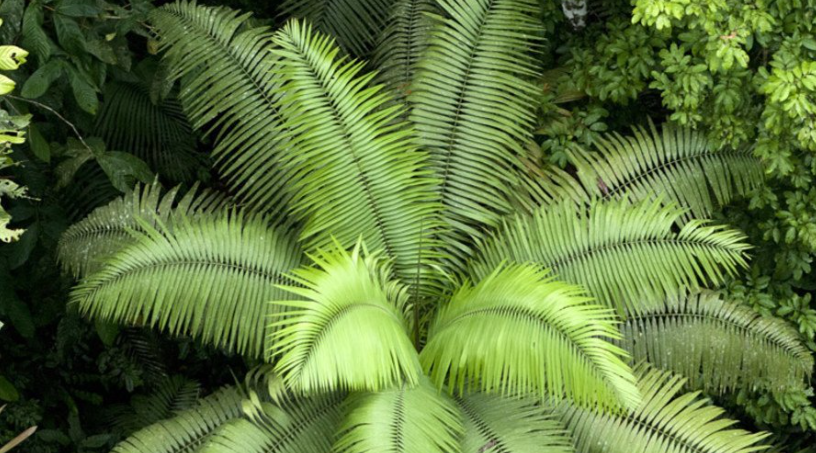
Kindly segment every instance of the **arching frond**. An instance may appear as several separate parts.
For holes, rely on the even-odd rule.
[[[536,453],[540,452],[555,453],[573,453],[572,443],[568,433],[560,421],[553,416],[548,409],[534,399],[520,398],[507,398],[479,393],[468,393],[455,398],[463,415],[465,431],[462,441],[461,453]]]
[[[335,37],[342,48],[359,57],[365,56],[371,48],[375,39],[385,27],[390,8],[395,0],[284,0],[280,8],[284,14],[295,18],[306,19],[322,32]]]
[[[60,203],[66,212],[69,220],[75,222],[83,218],[95,209],[105,205],[123,194],[112,185],[106,173],[96,162],[86,162],[79,169],[74,176],[73,182],[58,193]]]
[[[389,269],[374,256],[363,256],[359,243],[350,253],[340,248],[311,256],[317,267],[305,267],[292,272],[292,278],[299,286],[282,287],[300,300],[269,299],[286,310],[282,312],[283,319],[275,323],[270,343],[274,353],[281,355],[275,368],[290,388],[306,393],[339,389],[375,391],[402,383],[414,386],[422,374],[417,354],[409,339],[404,310],[406,301],[405,290],[393,282],[387,281]]]
[[[338,453],[460,453],[459,438],[462,433],[462,424],[458,408],[446,395],[441,393],[424,377],[418,386],[410,387],[403,385],[399,387],[374,393],[364,393],[352,395],[346,403],[349,407],[349,411],[339,430],[339,438],[335,445],[334,451]]]
[[[722,283],[724,278],[746,264],[744,235],[738,231],[696,220],[686,223],[678,233],[671,229],[684,212],[672,205],[665,206],[659,201],[646,200],[634,204],[623,201],[595,202],[586,210],[577,209],[573,202],[565,202],[541,208],[531,216],[518,216],[506,221],[501,230],[479,244],[480,254],[471,268],[475,276],[485,276],[504,260],[522,263],[538,263],[554,271],[561,279],[584,286],[597,300],[623,313],[627,311],[635,313],[666,298],[683,294],[688,290]]]
[[[57,249],[58,257],[64,271],[69,272],[76,278],[88,275],[99,270],[104,260],[134,241],[129,231],[140,229],[139,222],[144,221],[154,226],[157,220],[166,223],[170,221],[171,215],[191,215],[197,212],[210,212],[225,205],[227,199],[215,192],[193,188],[182,197],[178,197],[179,187],[174,188],[161,196],[162,187],[156,183],[142,187],[137,186],[130,192],[95,210],[82,220],[74,224],[64,232],[60,239]]]
[[[469,236],[478,235],[484,226],[492,227],[499,226],[499,217],[512,211],[508,196],[516,182],[516,174],[525,141],[530,140],[534,117],[536,89],[526,78],[536,73],[536,61],[527,52],[533,46],[541,26],[535,15],[540,3],[536,0],[440,0],[438,4],[445,17],[439,17],[428,39],[428,47],[417,65],[414,82],[409,100],[412,105],[411,119],[416,125],[422,148],[430,152],[433,169],[442,182],[441,191],[447,222],[455,233],[445,241],[450,253],[462,257],[469,255]]]
[[[194,178],[198,169],[205,168],[197,154],[195,137],[177,99],[169,97],[154,103],[150,96],[150,69],[137,67],[131,80],[113,80],[105,85],[104,100],[96,117],[95,133],[102,138],[110,149],[125,151],[133,154],[145,161],[152,170],[174,181],[183,182]]]
[[[202,399],[196,407],[185,411],[170,419],[165,420],[138,431],[119,443],[111,452],[115,453],[196,453],[206,440],[222,425],[241,416],[243,398],[239,390],[235,388],[229,387],[220,390],[209,396]]]
[[[214,434],[200,451],[206,453],[331,453],[334,435],[342,416],[343,393],[335,393],[327,395],[307,398],[287,398],[277,403],[265,402],[254,400],[245,404],[246,418],[235,419],[225,425]]]
[[[392,5],[387,25],[380,36],[372,56],[372,63],[379,70],[375,80],[384,84],[393,94],[396,102],[405,103],[415,76],[416,68],[420,58],[427,47],[430,31],[434,23],[429,14],[437,11],[436,0],[395,0]]]
[[[113,426],[118,432],[131,433],[137,430],[171,417],[198,404],[200,390],[200,384],[179,375],[168,377],[149,390],[149,393],[132,397],[129,405],[118,408],[113,415]]]
[[[410,126],[393,123],[399,114],[399,106],[384,107],[391,97],[381,86],[367,87],[374,74],[361,74],[362,63],[336,57],[339,50],[329,37],[312,31],[311,27],[292,20],[273,38],[278,47],[273,52],[278,58],[277,72],[283,81],[280,108],[289,136],[290,156],[286,163],[302,178],[294,189],[293,214],[304,222],[302,236],[309,250],[328,247],[336,240],[350,248],[361,235],[372,250],[382,249],[394,262],[395,274],[407,284],[423,283],[426,272],[420,267],[429,261],[435,243],[433,236],[439,225],[436,186],[426,166],[426,155],[418,150]]]
[[[267,316],[272,308],[267,302],[283,298],[285,292],[275,286],[287,281],[283,275],[301,264],[301,252],[290,234],[271,228],[269,219],[234,212],[177,218],[171,230],[161,223],[155,227],[141,221],[142,233],[134,234],[136,242],[124,248],[106,263],[105,267],[85,279],[71,292],[71,302],[77,304],[82,312],[92,317],[123,323],[154,326],[175,335],[189,335],[216,346],[250,356],[260,356],[267,331]]]
[[[801,341],[797,332],[781,319],[761,316],[749,307],[727,301],[712,293],[701,293],[667,300],[662,306],[644,311],[629,318],[621,327],[621,346],[631,353],[634,361],[645,360],[657,367],[687,376],[691,387],[723,392],[741,388],[761,387],[775,389],[801,386],[813,371],[813,358]]]
[[[541,396],[566,397],[585,405],[611,407],[633,407],[640,400],[630,369],[622,360],[626,353],[608,341],[619,338],[614,313],[610,310],[591,304],[580,288],[554,280],[535,265],[513,265],[496,269],[475,286],[467,284],[455,292],[450,301],[442,307],[430,330],[428,342],[421,354],[422,364],[439,387],[446,383],[452,391],[479,388],[485,391],[509,394],[534,394]]]
[[[760,160],[752,154],[751,149],[719,149],[709,142],[704,133],[687,128],[677,128],[669,124],[663,125],[660,133],[651,122],[648,132],[644,127],[635,127],[633,136],[624,137],[616,133],[606,135],[596,141],[597,152],[589,153],[576,148],[572,156],[572,162],[577,168],[577,174],[588,196],[610,199],[626,197],[634,201],[661,195],[665,201],[673,201],[688,209],[692,217],[707,218],[714,209],[729,202],[734,196],[746,194],[763,183],[764,173]]]
[[[207,7],[183,0],[153,10],[150,18],[158,33],[164,54],[164,60],[170,69],[172,78],[181,79],[179,98],[194,128],[203,128],[215,137],[215,146],[212,152],[216,167],[225,181],[247,205],[261,208],[277,216],[287,204],[285,186],[294,179],[279,162],[283,136],[275,105],[275,91],[278,87],[277,76],[273,71],[274,61],[271,55],[271,32],[265,27],[251,28],[246,24],[249,16],[223,7]]]
[[[663,453],[667,452],[682,453],[747,453],[762,450],[766,447],[758,444],[768,435],[752,433],[732,427],[737,422],[722,418],[723,409],[709,404],[707,400],[701,399],[698,392],[680,394],[685,380],[657,370],[640,369],[639,387],[644,399],[636,411],[629,414],[614,414],[591,410],[563,403],[559,410],[562,420],[572,433],[577,453]]]

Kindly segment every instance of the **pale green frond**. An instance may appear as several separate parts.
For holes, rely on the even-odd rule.
[[[572,442],[565,428],[546,407],[541,405],[536,399],[520,398],[508,398],[480,393],[469,393],[455,397],[464,419],[465,433],[462,440],[461,453],[573,453]]]
[[[118,444],[111,452],[115,453],[195,453],[217,429],[224,424],[241,416],[243,396],[238,389],[231,387],[226,387],[202,399],[197,406],[180,413],[174,417],[149,426],[136,432]]]
[[[755,434],[732,426],[738,422],[723,418],[724,410],[710,404],[707,400],[699,398],[699,392],[681,394],[686,380],[661,371],[641,368],[639,372],[639,387],[643,396],[642,404],[633,413],[617,414],[591,410],[563,402],[558,410],[564,423],[572,433],[577,453],[747,453],[766,449],[760,443],[768,434]]]
[[[273,38],[277,46],[273,52],[279,60],[275,70],[282,81],[280,107],[288,133],[289,155],[285,164],[301,177],[298,184],[293,186],[292,214],[304,223],[301,235],[307,250],[330,247],[335,239],[350,248],[361,236],[372,250],[382,249],[394,262],[395,274],[406,284],[426,286],[426,277],[433,274],[428,267],[436,243],[434,236],[440,223],[437,217],[440,206],[425,154],[417,149],[413,131],[406,123],[395,123],[400,111],[398,106],[385,107],[392,98],[381,86],[368,86],[374,74],[361,74],[362,63],[338,57],[339,50],[328,36],[312,31],[311,26],[292,20]]]
[[[659,200],[646,200],[633,204],[626,200],[595,201],[584,211],[570,201],[540,208],[530,216],[519,216],[506,220],[502,229],[478,244],[480,255],[471,266],[471,273],[478,277],[488,275],[500,262],[537,263],[555,272],[560,279],[582,285],[602,304],[617,309],[619,313],[634,313],[665,300],[708,285],[720,285],[724,279],[746,265],[746,252],[749,247],[744,241],[744,235],[738,231],[696,220],[688,222],[676,233],[672,228],[685,212],[672,205],[665,205]]]
[[[339,437],[333,450],[337,453],[460,453],[459,439],[462,432],[462,421],[457,407],[448,396],[439,392],[424,376],[420,383],[413,387],[403,386],[374,393],[363,393],[351,395],[346,403],[349,408],[344,421],[339,430]]]
[[[536,74],[536,60],[527,51],[537,43],[541,25],[537,17],[539,4],[538,0],[440,0],[438,4],[445,17],[436,16],[436,23],[428,39],[428,46],[417,64],[409,101],[412,107],[410,118],[416,125],[422,149],[430,151],[432,167],[442,182],[441,195],[446,209],[445,219],[453,232],[445,241],[448,252],[458,258],[469,256],[470,236],[478,236],[484,227],[497,227],[500,223],[500,217],[511,212],[509,197],[515,185],[524,143],[531,139],[535,115],[537,89],[527,78]]]
[[[106,259],[135,241],[129,231],[140,230],[140,220],[155,226],[157,220],[167,224],[172,215],[193,215],[197,213],[211,212],[226,205],[225,197],[209,190],[198,190],[195,186],[179,199],[179,187],[173,188],[162,196],[162,188],[158,183],[142,187],[137,186],[130,192],[93,211],[85,218],[69,227],[61,236],[57,248],[57,254],[63,270],[70,273],[77,278],[89,275],[99,270]]]
[[[104,140],[109,149],[128,152],[142,159],[156,172],[174,181],[182,182],[192,180],[196,175],[196,171],[206,168],[196,149],[196,139],[177,99],[169,97],[154,103],[150,96],[150,89],[152,72],[149,64],[144,64],[137,68],[128,80],[112,80],[105,85],[104,100],[97,116],[93,132]]]
[[[378,71],[375,81],[384,84],[394,96],[396,101],[404,104],[411,89],[417,66],[421,56],[427,47],[430,31],[435,22],[428,14],[437,12],[437,6],[435,0],[397,0],[393,2],[387,25],[380,35],[372,56],[372,64]]]
[[[451,391],[473,389],[513,395],[524,394],[569,398],[583,405],[609,407],[633,407],[640,401],[631,371],[624,362],[625,352],[609,341],[620,338],[614,313],[610,310],[590,303],[583,290],[578,287],[554,280],[546,272],[533,265],[513,265],[497,268],[474,287],[467,283],[454,293],[450,301],[442,306],[430,329],[428,342],[420,356],[424,367],[438,387],[447,384]]]
[[[779,390],[789,387],[801,387],[813,371],[813,358],[801,341],[798,332],[781,319],[761,316],[749,307],[725,300],[716,294],[706,292],[668,300],[659,307],[651,308],[629,318],[621,327],[622,339],[619,344],[631,354],[634,361],[647,361],[657,367],[687,376],[691,387],[712,391],[726,392],[741,388],[765,388]]]
[[[235,419],[225,425],[214,434],[199,452],[207,453],[331,453],[335,433],[342,418],[342,404],[344,393],[333,393],[327,395],[305,398],[294,398],[288,397],[278,403],[264,402],[259,400],[247,401],[244,406],[246,417],[239,419]]]
[[[405,316],[406,290],[395,282],[387,280],[389,272],[388,267],[374,256],[364,256],[359,244],[351,253],[339,248],[310,256],[316,266],[300,268],[292,272],[291,277],[298,285],[282,287],[297,300],[273,299],[273,304],[282,308],[282,319],[275,323],[269,343],[273,353],[280,356],[275,367],[289,388],[305,393],[342,389],[375,391],[402,383],[415,386],[422,373],[416,351],[410,341]]]
[[[301,264],[303,254],[289,233],[271,227],[269,218],[229,211],[224,213],[202,214],[191,218],[181,217],[174,221],[172,230],[161,224],[154,227],[145,222],[141,223],[142,232],[134,233],[135,242],[115,254],[102,269],[86,278],[71,292],[71,299],[86,316],[120,323],[152,326],[175,335],[188,335],[220,348],[251,356],[260,356],[267,331],[268,316],[274,309],[268,301],[281,299],[286,293],[275,286],[288,281],[283,275]]]
[[[764,183],[764,172],[760,159],[754,156],[750,148],[742,149],[716,148],[706,137],[705,133],[665,124],[660,133],[651,122],[648,130],[642,127],[635,127],[633,136],[625,137],[616,133],[608,134],[596,141],[597,152],[590,153],[575,148],[572,157],[572,162],[577,168],[577,174],[588,196],[606,199],[615,199],[626,197],[634,201],[661,195],[665,201],[673,201],[688,209],[692,217],[701,218],[709,217],[713,210],[729,202],[736,196],[743,196]]]
[[[220,175],[234,192],[246,205],[261,208],[277,217],[287,205],[285,186],[292,183],[294,176],[286,172],[279,160],[284,144],[275,102],[274,90],[279,86],[277,75],[273,72],[274,60],[270,52],[272,31],[264,27],[251,28],[247,23],[249,16],[226,8],[201,6],[185,0],[165,5],[152,11],[150,19],[159,36],[164,55],[164,61],[171,71],[171,78],[180,79],[179,99],[194,128],[205,128],[216,139],[212,154]]]
[[[366,55],[385,26],[391,6],[395,0],[284,0],[280,8],[284,15],[299,19],[306,19],[322,32],[335,37],[341,47],[355,56],[362,57]]]

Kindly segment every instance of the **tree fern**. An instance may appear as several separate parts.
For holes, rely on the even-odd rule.
[[[465,433],[462,439],[461,453],[499,453],[503,452],[524,453],[530,452],[569,453],[573,452],[572,443],[565,427],[550,412],[535,399],[523,398],[503,398],[498,396],[475,393],[469,393],[455,398],[463,416]]]
[[[342,47],[356,56],[365,56],[372,46],[374,40],[384,28],[391,6],[396,0],[284,0],[280,8],[285,15],[301,19],[306,19],[324,33],[334,36]]]
[[[177,335],[190,335],[222,348],[252,356],[260,356],[266,332],[266,317],[270,310],[269,301],[280,299],[284,293],[274,285],[287,282],[283,274],[301,264],[301,252],[288,233],[271,228],[268,218],[233,212],[202,215],[174,221],[172,231],[160,221],[155,228],[146,222],[139,223],[143,232],[134,234],[135,242],[117,253],[102,269],[86,278],[72,291],[71,302],[78,304],[81,311],[91,317],[129,324],[146,324]]]
[[[441,393],[424,377],[420,384],[412,388],[404,386],[375,393],[363,393],[352,395],[346,403],[350,409],[338,431],[339,438],[335,445],[334,451],[340,453],[370,453],[391,452],[460,453],[459,438],[462,433],[462,425],[458,408],[446,395]]]
[[[236,387],[226,387],[201,400],[197,407],[187,410],[170,419],[165,420],[138,431],[121,442],[111,451],[114,453],[195,453],[217,429],[224,424],[241,416],[243,395]]]
[[[154,226],[157,221],[168,223],[172,215],[191,215],[197,212],[210,212],[225,204],[225,198],[214,192],[191,189],[182,197],[178,198],[179,186],[171,190],[161,197],[161,186],[154,184],[135,188],[130,192],[95,210],[84,219],[74,224],[61,235],[57,250],[58,256],[64,270],[71,273],[76,277],[86,276],[100,269],[103,262],[126,245],[134,242],[130,231],[140,229],[140,222],[145,221]]]
[[[623,335],[621,346],[632,354],[634,361],[646,360],[655,366],[687,376],[691,387],[723,392],[743,388],[763,387],[773,389],[803,386],[805,377],[811,376],[814,364],[813,358],[801,342],[797,332],[780,319],[761,316],[748,307],[726,301],[711,292],[666,300],[664,305],[644,311],[628,319],[620,328]]]
[[[301,236],[309,250],[331,246],[334,239],[349,248],[361,235],[372,250],[382,249],[394,262],[395,274],[408,284],[423,283],[426,272],[419,269],[430,262],[434,234],[438,227],[435,185],[426,168],[425,155],[417,149],[411,128],[404,124],[393,123],[399,114],[398,106],[384,107],[391,97],[380,86],[368,87],[372,74],[360,74],[362,63],[336,57],[339,51],[328,36],[312,32],[310,26],[291,20],[274,38],[277,47],[273,52],[279,62],[275,70],[283,82],[279,108],[289,135],[290,156],[285,164],[302,177],[294,189],[291,212],[305,224]]]
[[[515,183],[523,143],[531,138],[530,131],[534,122],[536,88],[524,78],[536,73],[535,60],[526,52],[534,45],[540,26],[535,17],[538,6],[537,0],[440,0],[439,7],[447,16],[438,18],[428,40],[428,47],[418,63],[409,101],[412,105],[411,119],[416,125],[422,147],[430,152],[433,169],[441,180],[441,194],[447,222],[456,233],[445,239],[449,252],[462,258],[468,254],[468,236],[478,235],[483,226],[499,226],[499,217],[512,211],[508,196]]]
[[[275,101],[275,90],[280,86],[273,70],[274,59],[270,58],[271,32],[265,27],[252,28],[246,25],[249,16],[226,8],[199,6],[195,2],[179,1],[154,10],[150,17],[160,36],[165,61],[171,69],[171,78],[181,80],[179,97],[194,128],[204,128],[215,137],[215,146],[212,152],[216,167],[226,182],[247,205],[261,207],[272,214],[279,214],[287,204],[285,187],[292,182],[293,175],[284,172],[279,160],[283,137]]]
[[[436,2],[432,0],[397,0],[393,2],[387,25],[380,36],[372,56],[372,63],[378,70],[376,81],[384,84],[393,94],[397,102],[405,103],[415,76],[417,65],[428,44],[429,34],[434,22],[429,14],[437,11]]]
[[[395,283],[387,281],[389,270],[373,256],[365,257],[359,245],[350,253],[340,249],[319,253],[311,257],[318,267],[306,267],[294,271],[290,277],[300,286],[288,286],[283,288],[301,300],[286,300],[279,298],[274,304],[284,308],[281,320],[275,323],[270,344],[278,358],[276,369],[290,388],[306,393],[340,389],[377,391],[403,382],[409,385],[417,384],[421,373],[418,357],[409,338],[405,311],[405,290]]]
[[[690,289],[719,284],[746,264],[745,253],[747,249],[742,233],[696,220],[689,222],[677,233],[671,228],[685,212],[673,206],[663,206],[661,202],[648,200],[632,205],[624,200],[611,202],[595,202],[585,211],[568,202],[541,208],[531,216],[517,216],[505,222],[502,229],[479,243],[480,255],[472,265],[472,273],[477,277],[486,275],[502,261],[538,263],[552,270],[562,279],[586,287],[592,295],[605,305],[616,308],[621,314],[627,311],[635,313],[647,307],[656,305],[666,298],[679,295]]]
[[[708,217],[714,209],[729,202],[735,195],[743,195],[762,184],[764,177],[762,165],[749,149],[718,149],[707,140],[704,133],[685,128],[676,128],[666,123],[659,133],[651,122],[649,131],[642,127],[635,128],[633,137],[624,137],[618,134],[609,134],[596,141],[597,152],[587,153],[575,147],[571,161],[577,168],[577,175],[588,196],[609,199],[627,197],[633,201],[661,194],[666,201],[674,201],[687,208],[692,216],[697,218]]]
[[[589,303],[582,290],[577,287],[555,281],[535,266],[517,265],[495,270],[476,285],[464,284],[440,310],[430,329],[428,343],[420,355],[423,365],[437,386],[447,383],[451,390],[477,389],[514,395],[532,393],[540,396],[567,397],[581,404],[611,407],[633,407],[639,399],[630,370],[623,362],[624,352],[606,341],[619,337],[613,313],[609,310]]]
[[[730,428],[737,422],[722,418],[724,411],[699,398],[699,392],[680,394],[686,380],[660,371],[641,367],[639,385],[643,398],[641,405],[632,414],[614,414],[595,411],[566,403],[561,404],[559,412],[564,423],[572,433],[577,453],[663,453],[668,451],[678,453],[748,453],[767,448],[759,444],[768,434],[753,434],[741,429]]]

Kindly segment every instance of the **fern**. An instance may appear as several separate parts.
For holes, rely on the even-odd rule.
[[[651,122],[648,131],[642,127],[634,128],[634,136],[624,137],[618,134],[609,134],[596,141],[597,152],[591,154],[574,147],[571,161],[577,168],[577,175],[588,197],[611,199],[626,197],[633,201],[653,197],[658,193],[668,202],[673,201],[689,210],[690,217],[701,218],[710,216],[713,210],[729,202],[736,195],[744,196],[761,185],[764,179],[763,168],[759,159],[753,155],[750,149],[717,149],[706,139],[704,134],[687,128],[676,128],[666,123],[660,133]]]
[[[140,221],[142,232],[134,233],[135,242],[118,252],[102,269],[83,280],[71,293],[71,303],[77,304],[82,312],[91,317],[128,324],[142,324],[156,327],[175,335],[189,335],[222,348],[251,356],[259,356],[262,352],[270,301],[280,299],[284,293],[274,286],[286,282],[283,274],[298,266],[302,259],[300,250],[288,233],[270,228],[268,219],[261,216],[230,212],[218,214],[204,214],[191,218],[182,217],[173,223],[172,231],[160,221],[155,227]]]
[[[590,304],[580,288],[555,281],[534,266],[517,265],[497,269],[474,286],[465,284],[440,311],[430,328],[429,339],[420,356],[424,367],[437,385],[447,384],[451,390],[463,391],[469,388],[514,395],[531,393],[542,396],[567,397],[581,404],[611,407],[636,405],[639,399],[630,371],[621,359],[625,352],[604,341],[619,337],[612,311]]]
[[[147,426],[169,418],[183,411],[194,407],[198,402],[200,387],[199,383],[185,378],[183,376],[175,375],[166,379],[145,395],[137,395],[132,398],[129,406],[124,407],[113,416],[113,426],[118,432],[131,433]]]
[[[195,213],[210,212],[226,204],[224,197],[210,191],[199,191],[195,187],[177,201],[179,186],[161,196],[161,187],[157,184],[141,186],[137,186],[130,192],[95,210],[84,219],[74,224],[62,234],[56,251],[64,271],[72,273],[76,277],[86,276],[101,269],[102,262],[133,241],[130,231],[140,229],[140,223],[145,221],[154,226],[157,221],[169,223],[171,215],[191,215]]]
[[[521,263],[534,262],[550,269],[563,279],[584,286],[598,301],[623,313],[636,313],[665,299],[683,294],[688,290],[722,283],[724,279],[746,265],[745,253],[748,248],[741,232],[692,220],[676,233],[671,229],[685,212],[672,206],[663,206],[661,202],[648,200],[632,205],[625,200],[612,202],[594,202],[586,211],[576,210],[575,203],[565,202],[542,208],[530,216],[517,216],[506,221],[502,229],[479,243],[480,254],[471,267],[472,274],[478,277],[486,275],[504,260]]]
[[[640,388],[643,400],[640,406],[630,414],[613,414],[595,411],[572,405],[566,402],[561,404],[558,411],[562,420],[573,435],[576,453],[663,453],[669,451],[677,453],[746,453],[763,450],[768,447],[759,444],[768,434],[753,434],[740,429],[730,428],[736,421],[720,418],[724,412],[721,408],[709,405],[708,401],[699,398],[699,392],[678,395],[683,388],[686,380],[657,370],[641,367],[638,371]]]
[[[657,367],[687,376],[689,385],[696,388],[726,392],[744,388],[760,387],[781,390],[787,387],[802,387],[805,377],[810,377],[814,364],[812,356],[801,343],[797,332],[780,319],[761,316],[748,307],[726,301],[714,294],[704,293],[666,300],[662,306],[634,315],[621,326],[623,338],[619,344],[631,353],[635,361],[646,360]]]
[[[508,199],[511,188],[515,184],[523,143],[531,138],[530,131],[534,122],[536,88],[526,78],[536,73],[535,60],[525,52],[535,44],[540,25],[535,18],[538,7],[537,0],[440,0],[438,5],[447,17],[438,17],[428,40],[428,47],[417,64],[412,91],[408,99],[412,106],[410,118],[416,125],[422,148],[430,152],[433,169],[441,180],[441,196],[445,209],[445,220],[454,232],[445,239],[448,253],[461,260],[469,254],[469,236],[478,236],[484,227],[498,227],[500,215],[511,213],[511,205]]]
[[[333,451],[340,453],[417,452],[434,453],[456,453],[460,451],[459,438],[462,433],[462,426],[457,406],[445,394],[441,395],[425,377],[420,384],[412,388],[404,386],[375,393],[364,393],[352,395],[346,403],[349,409],[338,431],[338,438]]]

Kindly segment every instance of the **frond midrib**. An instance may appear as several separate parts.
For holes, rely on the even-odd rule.
[[[271,449],[265,451],[265,453],[272,453],[281,451],[290,443],[296,440],[302,432],[303,432],[314,423],[320,419],[320,415],[326,415],[328,411],[319,411],[319,415],[315,417],[300,417],[296,419],[296,423],[289,425],[282,436],[276,439],[277,443],[271,446]],[[332,399],[325,400],[325,405],[321,405],[321,409],[329,409],[332,403],[337,403]]]
[[[479,431],[480,434],[491,441],[495,443],[495,453],[511,453],[506,446],[498,433],[491,429],[488,423],[483,420],[477,413],[467,402],[464,398],[454,395],[454,399],[458,404],[465,416],[466,416],[472,421]]]

